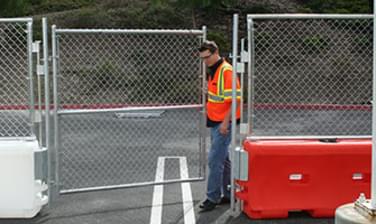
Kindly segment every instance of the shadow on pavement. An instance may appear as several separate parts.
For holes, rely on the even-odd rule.
[[[334,218],[312,218],[308,213],[304,212],[290,212],[288,219],[250,219],[246,214],[242,213],[238,213],[232,214],[229,204],[225,206],[219,206],[215,209],[213,211],[207,212],[198,213],[196,217],[197,217],[196,224],[245,224],[249,223],[256,224],[334,224]]]

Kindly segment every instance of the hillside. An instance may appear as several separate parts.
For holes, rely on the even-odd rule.
[[[237,12],[240,16],[240,28],[241,36],[245,29],[245,16],[249,13],[369,13],[372,1],[364,0],[347,1],[345,0],[275,0],[242,0],[232,1],[227,0],[228,4],[210,4],[206,6],[197,5],[193,7],[178,3],[187,1],[165,1],[168,3],[156,4],[151,0],[55,0],[1,0],[0,9],[0,17],[32,16],[36,21],[47,15],[49,24],[55,24],[61,28],[119,28],[162,29],[200,29],[205,24],[208,28],[208,38],[216,40],[219,44],[224,52],[229,52],[231,43],[232,15]],[[40,39],[41,35],[39,30],[40,23],[35,22],[35,38]]]
[[[319,19],[315,21],[296,21],[276,20],[270,21],[258,20],[254,27],[255,51],[254,70],[256,74],[254,89],[255,102],[262,104],[284,103],[289,104],[328,104],[359,105],[369,104],[371,95],[372,59],[372,24],[371,20],[333,21]],[[184,99],[190,102],[199,98],[198,92],[185,89],[193,79],[185,77],[184,82],[176,82],[175,76],[186,77],[200,73],[189,68],[185,69],[181,67],[199,62],[197,55],[178,52],[175,58],[163,53],[183,49],[197,49],[190,47],[179,47],[176,43],[185,42],[175,39],[162,38],[153,45],[145,45],[144,39],[135,39],[130,41],[124,36],[113,41],[110,35],[105,37],[99,33],[94,36],[64,38],[59,34],[59,51],[66,52],[59,56],[59,68],[63,78],[60,83],[66,82],[67,89],[62,88],[67,95],[66,100],[78,104],[83,102],[76,100],[75,95],[90,99],[89,103],[100,104],[104,102],[120,103],[134,103],[138,100],[152,100],[146,104],[159,103],[168,104],[170,99]],[[129,0],[101,0],[33,0],[34,4],[26,6],[23,13],[11,14],[15,16],[32,16],[34,20],[34,39],[41,39],[41,18],[47,16],[49,25],[56,24],[58,28],[95,28],[180,29],[200,29],[205,24],[208,29],[208,38],[216,41],[219,45],[223,56],[228,56],[231,49],[232,23],[232,15],[237,12],[240,16],[240,37],[245,37],[245,17],[249,13],[369,13],[370,5],[368,1],[355,0],[350,3],[338,0],[295,0],[270,1],[241,0],[234,4],[222,5],[210,7],[183,7],[178,0],[173,4],[153,4],[149,1]],[[152,90],[161,90],[156,94],[152,91],[141,91],[140,86],[146,86]],[[168,83],[175,88],[160,88],[157,83]],[[2,54],[10,58],[15,52],[7,50]],[[198,37],[188,43],[196,43],[189,46],[198,46]],[[155,66],[158,62],[162,66],[158,67],[158,76],[155,75]],[[10,62],[3,60],[3,68]],[[4,92],[3,99],[7,99],[8,92]],[[23,71],[15,69],[20,77]],[[182,72],[193,72],[183,76]],[[117,82],[125,85],[116,86]],[[94,96],[94,100],[88,96]]]

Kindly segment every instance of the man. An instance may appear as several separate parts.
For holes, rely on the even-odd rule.
[[[218,47],[214,41],[204,41],[199,49],[200,57],[208,68],[208,91],[207,114],[207,125],[210,129],[211,135],[211,146],[208,157],[209,172],[207,188],[207,198],[199,207],[204,211],[209,211],[214,209],[216,205],[230,202],[230,191],[227,186],[230,185],[231,169],[231,163],[229,159],[229,155],[228,148],[231,142],[231,115],[232,93],[232,66],[222,58],[220,57]],[[237,78],[237,101],[239,104],[240,98],[240,88],[239,81]],[[236,115],[237,121],[240,117],[240,109],[238,106]]]

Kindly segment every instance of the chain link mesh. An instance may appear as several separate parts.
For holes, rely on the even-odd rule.
[[[62,190],[72,190],[92,187],[150,182],[154,182],[158,156],[187,156],[189,178],[201,177],[200,128],[201,109],[160,109],[161,106],[186,105],[195,105],[202,104],[201,91],[202,82],[201,73],[201,63],[198,57],[197,49],[201,41],[200,37],[196,35],[158,34],[94,33],[62,33],[57,33],[58,47],[58,87],[59,109],[97,109],[130,107],[139,107],[141,111],[125,112],[111,112],[88,114],[59,114],[59,121],[59,184]],[[165,163],[165,170],[179,169],[175,163]],[[154,106],[155,110],[142,111],[143,106]]]
[[[131,116],[119,118],[115,113],[76,115],[65,115],[60,118],[61,142],[60,155],[61,159],[60,182],[63,190],[100,186],[128,184],[154,181],[158,158],[160,156],[187,156],[190,177],[199,177],[200,160],[199,151],[199,136],[198,131],[200,116],[197,110],[187,110],[165,111],[158,117],[147,118]],[[164,170],[179,170],[178,166],[166,163]]]
[[[0,104],[0,137],[24,137],[32,135],[30,125],[31,123],[29,109],[29,81],[28,77],[29,65],[28,63],[27,22],[0,22]]]
[[[254,82],[253,87],[254,99],[252,103],[254,109],[253,114],[253,135],[294,136],[309,135],[371,135],[371,129],[372,66],[372,19],[276,19],[274,20],[254,20]]]
[[[132,34],[86,33],[80,34],[62,33],[58,35],[60,64],[59,94],[60,106],[67,107],[88,106],[92,108],[101,108],[118,106],[173,105],[199,104],[201,97],[199,89],[200,83],[198,76],[200,72],[199,61],[196,51],[200,39],[193,35],[147,34]]]

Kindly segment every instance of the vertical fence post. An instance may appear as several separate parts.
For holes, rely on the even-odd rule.
[[[376,15],[375,9],[376,11],[376,0],[374,0],[373,9],[373,77],[372,94],[373,92],[372,101],[372,165],[371,174],[372,172],[371,183],[371,206],[376,209],[376,193],[375,186],[376,176],[376,172],[374,172],[376,168],[376,54],[376,39],[375,41],[376,34],[375,29],[376,31],[376,23],[375,19]]]
[[[35,109],[33,83],[33,69],[32,50],[32,40],[33,36],[32,29],[32,21],[31,21],[27,23],[27,49],[28,55],[27,53],[28,65],[28,74],[29,84],[30,110],[30,120],[31,134],[35,136],[35,122],[34,124],[35,118]]]
[[[248,116],[248,135],[251,135],[253,131],[254,120],[253,118],[254,114],[253,107],[254,102],[253,101],[253,94],[254,88],[253,84],[254,70],[254,49],[253,24],[253,20],[248,18],[247,21],[247,27],[248,33],[247,31],[248,37],[248,94],[247,98],[248,110],[247,118]]]
[[[52,187],[51,189],[52,183],[51,184],[52,176],[51,158],[50,137],[50,115],[49,108],[50,110],[49,99],[49,81],[48,62],[49,64],[48,57],[48,37],[47,20],[44,16],[42,19],[43,39],[43,58],[44,80],[45,102],[45,146],[47,149],[47,165],[48,163],[47,170],[47,174],[48,196],[50,201],[52,198]]]
[[[58,58],[57,53],[57,43],[56,30],[56,26],[54,25],[53,24],[51,32],[52,46],[52,58],[53,80],[53,102],[54,132],[54,142],[53,151],[51,152],[52,166],[51,164],[52,170],[51,178],[53,178],[54,184],[54,197],[57,193],[58,194],[59,189],[58,186],[58,166],[59,168],[58,161],[58,140],[59,133],[58,120],[58,116],[57,112],[58,108],[57,84],[57,62]]]
[[[38,71],[40,66],[41,66],[40,61],[40,41],[37,41],[34,43],[36,48],[34,50],[36,54],[36,66],[37,84],[37,97],[38,101],[36,109],[38,109],[38,116],[42,116],[42,103],[41,80],[41,76]],[[43,125],[41,121],[40,121],[38,129],[39,143],[40,147],[43,147]]]
[[[231,157],[231,161],[232,163],[235,161],[236,135],[236,118],[237,100],[236,96],[237,94],[236,87],[237,65],[237,57],[238,51],[237,53],[238,26],[238,14],[234,14],[233,19],[233,43],[232,50],[233,48],[232,55],[233,55],[232,60],[232,64],[233,68],[232,73],[232,96],[231,119],[231,154],[230,152]],[[234,213],[235,211],[235,179],[234,181],[235,173],[235,168],[234,164],[232,164],[231,168],[231,209]]]
[[[207,87],[206,76],[206,65],[202,61],[201,66],[202,84],[201,88],[202,96],[202,112],[201,117],[202,115],[201,124],[201,164],[202,170],[203,172],[199,174],[206,178],[206,118],[206,97],[207,91],[205,91]],[[202,41],[205,41],[207,38],[207,27],[203,25],[202,30],[203,34],[202,35]]]
[[[244,85],[244,67],[243,65],[243,69],[240,73],[240,85],[241,93],[240,110],[240,115],[241,121],[239,122],[243,123],[244,121],[244,113],[243,108],[244,102],[243,104],[244,95],[243,97]],[[242,55],[245,51],[244,45],[245,41],[243,37],[241,40],[240,57],[242,65],[243,63],[242,59],[243,59]]]

